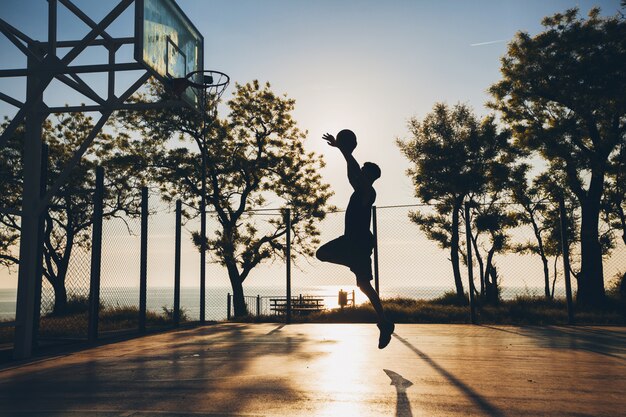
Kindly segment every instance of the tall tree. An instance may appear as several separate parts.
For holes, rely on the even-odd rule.
[[[55,299],[53,312],[57,314],[63,313],[67,304],[67,276],[71,260],[76,248],[89,249],[91,242],[90,232],[93,219],[93,206],[92,197],[95,185],[95,166],[103,165],[107,172],[103,218],[139,215],[140,202],[138,190],[142,179],[141,171],[134,171],[134,161],[124,154],[129,138],[124,135],[115,136],[105,133],[100,133],[87,153],[58,193],[53,197],[44,216],[43,275],[53,288]],[[44,121],[43,140],[49,147],[48,184],[52,184],[70,159],[74,151],[88,134],[93,126],[93,119],[81,112],[67,115],[59,115]],[[21,194],[23,181],[22,164],[24,127],[20,126],[7,145],[0,150],[0,206],[19,209],[21,205]],[[0,262],[8,268],[19,264],[17,243],[20,231],[20,222],[16,216],[0,213]]]
[[[513,128],[517,146],[540,153],[554,169],[566,173],[566,185],[575,195],[581,205],[581,271],[578,281],[577,301],[582,305],[602,306],[605,294],[599,224],[601,201],[610,157],[626,138],[626,70],[626,21],[623,16],[600,18],[599,9],[593,8],[586,19],[580,19],[576,8],[543,19],[544,31],[533,37],[521,31],[509,45],[507,55],[502,58],[501,73],[504,78],[489,89],[495,100],[491,106],[501,112],[505,121]]]
[[[493,117],[489,116],[480,121],[468,106],[459,104],[452,107],[438,102],[422,121],[412,118],[409,122],[410,139],[403,141],[398,139],[397,144],[402,152],[413,165],[406,173],[412,178],[415,188],[415,195],[423,202],[433,205],[434,212],[411,212],[410,217],[427,235],[430,239],[437,241],[442,248],[449,249],[456,292],[459,297],[463,297],[463,287],[460,270],[460,235],[459,228],[463,203],[470,195],[483,195],[488,189],[489,177],[495,175],[510,136],[508,131],[498,131]]]
[[[214,118],[205,123],[199,123],[199,115],[178,109],[129,115],[126,126],[139,128],[153,149],[145,153],[167,200],[182,198],[189,202],[197,202],[202,195],[201,175],[204,168],[208,177],[206,199],[215,212],[219,227],[207,240],[207,248],[218,262],[226,268],[232,286],[235,316],[246,314],[243,284],[253,269],[265,260],[284,256],[284,240],[287,229],[284,216],[280,215],[269,219],[262,232],[258,223],[259,216],[253,216],[254,210],[266,208],[268,204],[291,209],[291,224],[293,236],[293,252],[311,256],[318,242],[317,222],[325,216],[328,200],[332,193],[322,180],[318,170],[324,165],[322,158],[304,149],[305,132],[301,132],[292,116],[295,100],[274,93],[268,85],[254,81],[243,85],[236,84],[233,98],[227,103],[230,111],[226,120]],[[197,147],[169,147],[165,146],[173,136],[179,136],[184,141],[193,141]],[[194,233],[194,241],[199,248],[202,237]],[[157,90],[152,92],[161,96],[165,93]],[[204,151],[206,164],[202,165]]]

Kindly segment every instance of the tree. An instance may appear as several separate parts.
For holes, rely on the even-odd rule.
[[[502,60],[501,71],[503,79],[489,89],[495,100],[490,106],[501,112],[503,119],[513,128],[517,147],[538,152],[548,161],[553,170],[565,173],[566,185],[575,195],[581,205],[581,270],[578,282],[577,301],[582,305],[601,307],[605,294],[599,224],[600,207],[610,157],[625,139],[626,127],[626,73],[624,66],[626,59],[626,20],[621,16],[599,18],[599,9],[595,8],[590,11],[588,19],[580,19],[576,8],[544,18],[542,23],[546,29],[534,37],[521,31],[509,45],[507,54]]]
[[[557,272],[556,262],[562,253],[560,214],[556,198],[563,191],[559,184],[564,183],[557,173],[548,171],[540,174],[531,181],[527,178],[529,167],[525,163],[514,169],[510,188],[512,200],[516,203],[517,210],[512,211],[512,215],[519,224],[532,226],[534,241],[529,239],[525,242],[512,245],[512,251],[523,254],[528,253],[538,255],[542,261],[544,277],[544,296],[549,299],[553,298]],[[570,236],[574,236],[577,229],[576,217],[568,215],[567,222]],[[571,195],[564,195],[571,208],[575,203]],[[552,277],[550,273],[550,257],[554,263]]]
[[[412,177],[415,188],[415,194],[421,201],[433,205],[434,213],[414,212],[410,213],[411,220],[420,226],[430,239],[437,241],[442,248],[449,249],[457,295],[462,298],[464,294],[460,271],[460,235],[459,228],[463,203],[470,195],[482,195],[487,191],[489,179],[498,169],[510,136],[507,131],[498,132],[494,118],[489,116],[479,121],[468,106],[459,104],[452,107],[438,102],[422,121],[412,118],[409,122],[409,130],[412,137],[406,141],[397,140],[397,144],[402,152],[413,165],[406,173]]]
[[[55,297],[53,313],[62,314],[68,302],[66,280],[71,258],[75,248],[89,249],[91,242],[90,232],[93,219],[93,193],[95,185],[95,167],[100,164],[107,170],[103,218],[117,217],[123,214],[132,217],[140,215],[140,195],[137,191],[142,180],[141,171],[133,171],[133,164],[123,152],[128,145],[129,138],[123,135],[114,136],[100,132],[89,150],[60,190],[52,199],[44,215],[43,263],[43,275],[53,288]],[[46,119],[43,129],[43,139],[49,148],[48,185],[51,185],[70,159],[76,149],[93,127],[92,118],[82,113],[75,113],[67,115],[57,115],[54,120]],[[0,207],[21,208],[23,139],[24,129],[21,125],[6,146],[0,150]],[[0,260],[6,268],[19,264],[17,243],[19,238],[20,228],[19,218],[13,215],[0,214]]]
[[[474,249],[474,254],[479,264],[481,288],[481,295],[486,302],[492,304],[498,304],[500,292],[498,276],[494,259],[495,254],[510,250],[510,237],[507,230],[517,225],[516,219],[502,206],[498,193],[488,193],[478,202],[473,203],[471,213],[472,219],[468,220],[474,225],[470,229],[472,245]],[[466,263],[474,261],[465,257]],[[482,234],[486,235],[486,239],[480,239]],[[484,257],[480,252],[484,252]],[[463,220],[467,222],[468,218]]]
[[[201,123],[198,115],[183,109],[138,113],[127,120],[125,125],[139,128],[143,137],[152,143],[148,163],[152,168],[166,200],[180,198],[196,203],[202,195],[201,174],[204,168],[208,176],[206,197],[216,216],[220,227],[207,240],[207,250],[214,255],[214,259],[226,268],[232,286],[235,316],[246,314],[243,284],[253,269],[263,261],[284,256],[283,240],[287,231],[284,215],[276,216],[267,221],[270,231],[265,233],[260,232],[254,210],[266,208],[269,203],[291,209],[291,224],[293,236],[293,252],[312,256],[319,241],[316,223],[324,218],[328,200],[332,194],[327,184],[323,183],[318,170],[324,165],[322,158],[304,150],[303,144],[306,134],[299,129],[291,114],[296,101],[272,92],[269,83],[262,85],[257,81],[243,85],[236,84],[233,98],[227,103],[230,111],[226,120],[212,118],[206,123]],[[185,147],[169,148],[165,144],[175,135],[184,141],[193,140],[200,152]],[[194,233],[194,242],[199,249],[202,238],[199,233]],[[166,94],[157,89],[152,92],[160,97]],[[202,165],[202,152],[206,163]]]
[[[514,171],[512,176],[511,193],[513,201],[519,205],[520,209],[514,212],[513,215],[520,224],[526,224],[532,226],[533,233],[535,240],[534,244],[531,240],[513,246],[513,251],[519,253],[531,253],[539,255],[542,261],[544,277],[544,294],[547,299],[551,298],[550,281],[549,256],[551,255],[546,247],[544,235],[550,231],[552,225],[545,224],[545,218],[544,213],[550,203],[550,196],[542,196],[541,189],[534,182],[531,186],[528,182],[527,174],[530,167],[524,163]],[[559,250],[554,255],[560,254]]]

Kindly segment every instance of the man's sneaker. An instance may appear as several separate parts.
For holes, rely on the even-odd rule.
[[[387,322],[385,323],[378,323],[377,326],[379,328],[380,332],[378,348],[381,349],[385,348],[389,344],[391,339],[391,335],[392,335],[395,329],[395,325],[391,322]]]

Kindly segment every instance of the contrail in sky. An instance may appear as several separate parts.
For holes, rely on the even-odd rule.
[[[469,45],[473,47],[476,46],[481,46],[493,44],[499,43],[506,42],[509,40],[507,39],[500,39],[502,40],[497,40],[484,42],[471,44]]]

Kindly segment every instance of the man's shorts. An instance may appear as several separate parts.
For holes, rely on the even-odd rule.
[[[317,258],[322,261],[348,266],[357,278],[357,283],[364,280],[368,281],[373,279],[371,263],[371,255],[373,251],[374,243],[373,236],[370,234],[362,237],[354,237],[344,235],[325,244],[319,248],[316,254]]]

